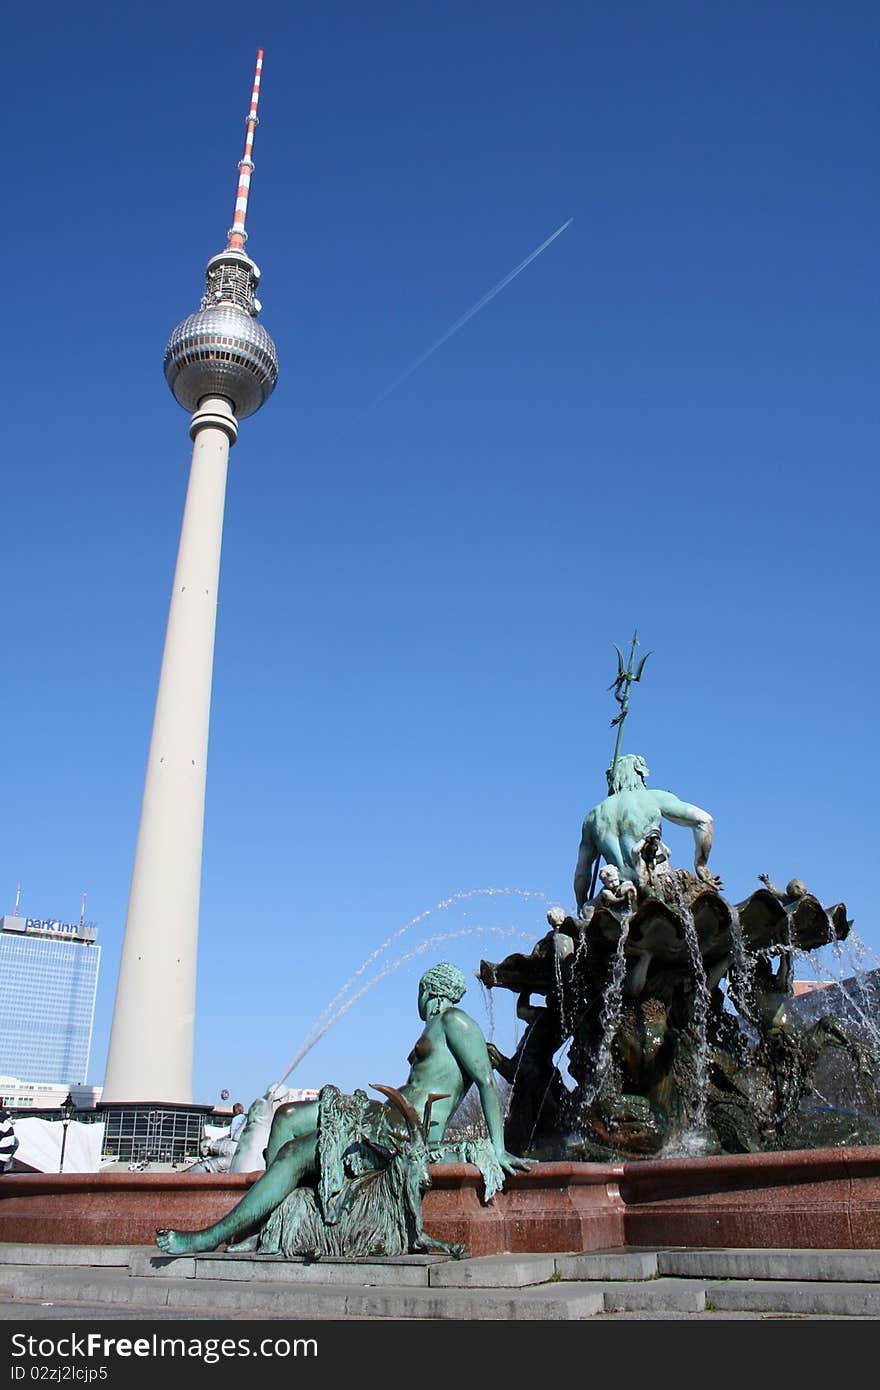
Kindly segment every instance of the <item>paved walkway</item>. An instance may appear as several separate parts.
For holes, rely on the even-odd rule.
[[[479,1320],[780,1319],[877,1319],[880,1315],[880,1250],[622,1249],[570,1254],[493,1256],[455,1261],[439,1255],[370,1260],[323,1259],[316,1261],[247,1254],[165,1257],[153,1247],[96,1247],[0,1244],[0,1320],[47,1319],[306,1319]]]

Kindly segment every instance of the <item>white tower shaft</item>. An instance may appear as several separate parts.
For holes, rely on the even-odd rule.
[[[191,1103],[199,911],[208,737],[221,544],[229,450],[238,430],[231,407],[225,398],[204,399],[192,420],[193,453],[176,566],[146,774],[103,1094],[103,1101],[158,1101]]]

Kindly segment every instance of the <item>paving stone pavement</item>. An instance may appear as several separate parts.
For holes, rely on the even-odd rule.
[[[641,1250],[623,1249],[543,1255],[511,1254],[454,1261],[438,1255],[367,1260],[295,1260],[247,1254],[167,1257],[152,1247],[91,1247],[0,1244],[0,1321],[98,1317],[113,1320],[363,1320],[572,1321],[595,1320],[877,1319],[880,1315],[880,1250]]]

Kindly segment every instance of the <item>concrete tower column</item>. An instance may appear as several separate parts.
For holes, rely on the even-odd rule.
[[[185,1103],[191,1102],[197,952],[208,736],[220,558],[229,448],[236,438],[237,425],[229,403],[219,397],[204,400],[190,423],[194,443],[149,752],[103,1095],[103,1101],[143,1100]]]

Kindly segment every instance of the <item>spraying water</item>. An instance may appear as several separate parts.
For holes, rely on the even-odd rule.
[[[538,899],[549,902],[547,895],[539,891],[505,887],[484,887],[468,890],[460,890],[419,913],[407,921],[369,954],[343,984],[313,1024],[302,1043],[298,1061],[326,1031],[327,1020],[336,1017],[334,1011],[348,992],[378,958],[405,934],[434,914],[471,899],[480,897],[505,895],[518,897],[522,899]]]
[[[601,1016],[602,1036],[598,1050],[592,1082],[585,1090],[584,1102],[588,1105],[595,1101],[612,1058],[612,1044],[620,1022],[624,980],[626,972],[626,959],[625,954],[632,911],[622,910],[620,914],[620,931],[608,981],[604,990]]]
[[[679,888],[676,885],[676,897],[687,946],[693,969],[695,985],[693,1021],[696,1045],[694,1070],[695,1102],[694,1124],[698,1129],[704,1124],[708,1087],[709,1051],[707,1033],[707,1024],[710,1005],[710,997],[706,973],[693,915]]]
[[[744,932],[736,905],[727,902],[730,919],[729,931],[732,954],[730,974],[728,981],[729,992],[739,1012],[751,1021],[753,1011],[752,1004],[753,983],[756,962],[754,957],[746,950]]]
[[[845,944],[854,961],[854,973],[864,972],[880,967],[880,956],[853,930],[849,931]],[[835,945],[842,947],[843,943],[838,940]]]
[[[865,971],[858,971],[851,975],[852,987],[845,990],[846,1004],[870,1041],[871,1048],[880,1056],[880,1030],[875,1013],[875,1005],[865,981]],[[844,952],[845,944],[837,939],[832,945],[838,964],[838,972],[837,976],[819,959],[814,957],[812,962],[817,968],[817,974],[832,985],[843,989],[846,967]]]
[[[333,1013],[326,1017],[320,1028],[313,1027],[304,1042],[297,1051],[275,1087],[280,1087],[308,1053],[332,1026],[361,998],[390,974],[405,964],[442,943],[453,939],[486,933],[504,937],[518,937],[531,940],[532,934],[521,929],[489,925],[485,926],[474,926],[438,934],[427,939],[395,959],[388,962],[353,994],[342,1002]]]
[[[486,1033],[488,1042],[494,1039],[495,1028],[494,1001],[491,989],[490,991],[481,978],[479,981],[487,1023]]]

